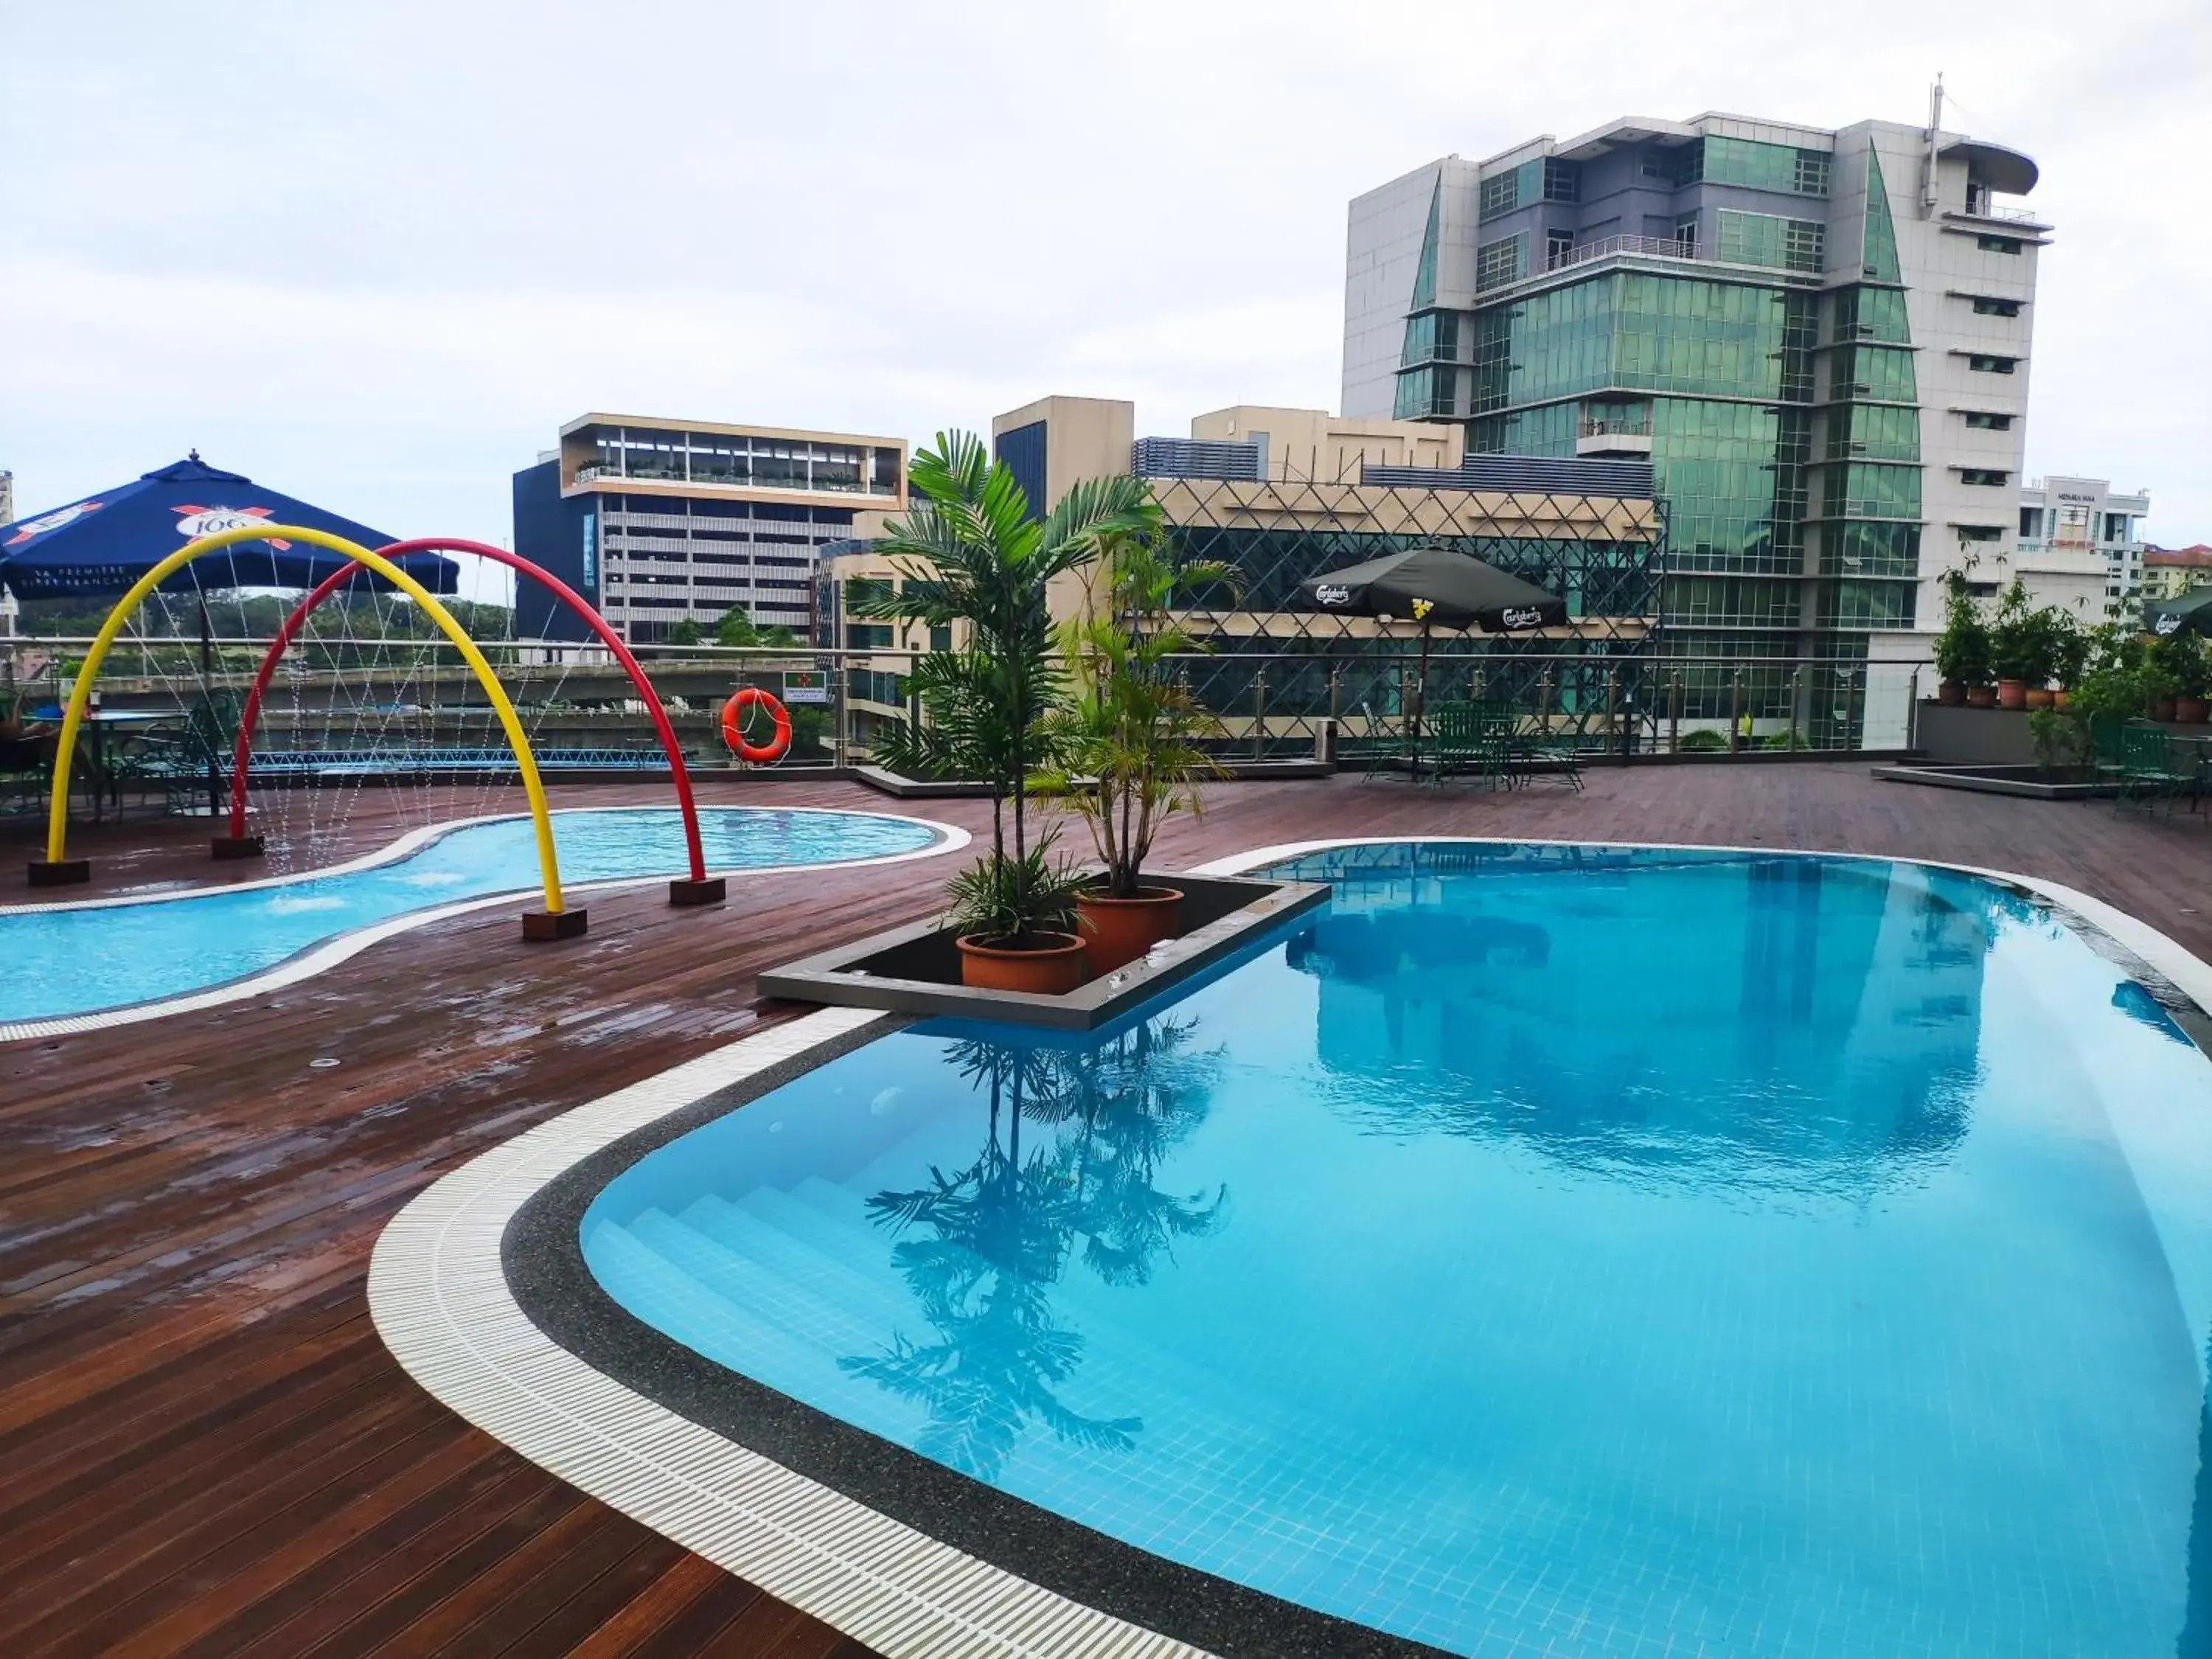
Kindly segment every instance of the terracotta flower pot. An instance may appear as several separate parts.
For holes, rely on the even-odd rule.
[[[2025,697],[2025,707],[2031,710],[2051,708],[2054,703],[2054,693],[2047,688],[2033,686],[2027,689]]]
[[[1117,898],[1088,891],[1078,892],[1077,902],[1082,933],[1094,973],[1108,973],[1144,956],[1156,944],[1180,933],[1181,889],[1142,887],[1135,898]]]
[[[2178,722],[2185,724],[2203,724],[2212,711],[2212,706],[2203,698],[2184,696],[2176,699],[2174,717]]]
[[[1999,679],[1996,688],[1996,702],[1998,707],[2007,709],[2021,709],[2026,706],[2027,688],[2024,682],[2017,679]]]
[[[961,956],[963,984],[970,988],[1046,994],[1061,994],[1079,987],[1089,976],[1085,942],[1073,934],[1045,933],[1035,936],[1046,943],[1031,949],[1012,949],[975,935],[962,936],[955,941]]]
[[[1997,706],[1997,689],[1993,685],[1978,685],[1969,688],[1966,694],[1966,702],[1969,706],[1983,708],[1990,708]]]
[[[2156,721],[2167,722],[2175,720],[2177,710],[2177,698],[2163,697],[2154,700],[2151,708],[2151,717]]]
[[[1946,706],[1962,706],[1966,702],[1967,689],[1964,682],[1947,680],[1939,684],[1937,696],[1938,703]]]
[[[2060,688],[2053,693],[2053,707],[2063,711],[2069,707],[2071,695],[2070,689]]]

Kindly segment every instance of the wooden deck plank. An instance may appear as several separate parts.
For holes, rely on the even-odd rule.
[[[727,906],[676,912],[655,890],[592,896],[592,934],[560,948],[523,945],[504,907],[404,935],[275,996],[119,1030],[1,1045],[0,1048],[0,1646],[143,1653],[351,1654],[409,1650],[425,1641],[594,1655],[722,1653],[860,1659],[866,1650],[583,1497],[447,1416],[388,1359],[364,1315],[367,1256],[385,1220],[436,1176],[544,1118],[793,1014],[753,994],[760,969],[843,938],[930,913],[952,860],[736,880]],[[2107,805],[2023,802],[1878,783],[1854,763],[1593,769],[1587,791],[1436,792],[1393,781],[1223,786],[1203,818],[1168,823],[1155,860],[1162,869],[1257,845],[1337,835],[1447,834],[1805,848],[1929,858],[2019,870],[2081,886],[2212,957],[2212,831],[2201,817],[2115,816]],[[208,862],[202,825],[141,819],[83,836],[102,891],[170,880],[247,879],[266,872]],[[364,851],[437,809],[477,805],[473,790],[359,799],[347,850]],[[898,810],[856,787],[818,781],[751,787],[708,780],[702,794],[720,801]],[[659,787],[557,790],[557,805],[662,800]],[[35,853],[36,826],[0,824],[0,871]],[[979,829],[983,804],[950,800],[920,812]]]

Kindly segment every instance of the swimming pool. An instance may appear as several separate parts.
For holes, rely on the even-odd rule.
[[[535,890],[538,871],[530,819],[518,815],[468,822],[385,856],[313,875],[112,902],[18,906],[0,913],[0,1028],[183,996],[262,972],[326,942],[412,913],[439,911],[495,895]],[[729,872],[835,864],[914,854],[951,844],[952,831],[919,819],[841,811],[717,806],[698,811],[708,868]],[[683,874],[688,866],[679,813],[673,808],[572,809],[550,814],[563,885]]]
[[[1456,1653],[2175,1654],[2212,1641],[2212,1490],[2203,1347],[2212,1323],[2212,1066],[2129,966],[2021,894],[1966,873],[1876,860],[1585,848],[1347,848],[1284,869],[1337,884],[1331,907],[1134,1019],[1085,1038],[933,1021],[866,1043],[650,1152],[603,1187],[574,1233],[596,1283],[634,1316],[714,1362],[883,1443],[1180,1568]],[[1090,1595],[1079,1560],[1059,1589]]]

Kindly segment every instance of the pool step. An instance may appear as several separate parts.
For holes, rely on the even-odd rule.
[[[722,1264],[693,1231],[657,1209],[648,1209],[623,1227],[605,1227],[595,1231],[591,1248],[593,1267],[610,1292],[635,1316],[659,1329],[680,1324],[706,1340],[700,1349],[715,1360],[763,1381],[811,1375],[821,1364],[818,1355],[805,1348],[775,1322],[755,1314],[741,1294],[732,1296]]]
[[[873,1352],[889,1342],[895,1329],[919,1340],[927,1328],[913,1298],[900,1285],[873,1281],[844,1261],[783,1232],[765,1219],[711,1195],[688,1207],[683,1221],[709,1252],[731,1296],[743,1297],[750,1313],[840,1357]],[[876,1245],[888,1259],[888,1245]]]
[[[854,1354],[873,1354],[883,1344],[872,1324],[842,1308],[833,1298],[785,1279],[695,1226],[654,1212],[647,1223],[651,1247],[670,1261],[674,1271],[693,1276],[703,1288],[706,1300],[686,1304],[700,1317],[699,1331],[712,1342],[710,1355],[772,1386],[795,1386],[804,1378],[811,1389],[835,1388],[839,1376],[836,1361]]]

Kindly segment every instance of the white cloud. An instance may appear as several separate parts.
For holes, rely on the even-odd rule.
[[[2212,539],[2203,283],[2212,239],[2193,181],[2212,133],[2212,19],[2198,0],[2119,0],[2086,17],[2073,5],[1867,0],[1839,13],[1748,0],[1662,8],[1147,4],[738,7],[675,0],[648,9],[487,3],[181,8],[140,3],[18,9],[0,71],[8,221],[0,244],[0,466],[14,465],[25,507],[69,499],[199,447],[212,459],[389,528],[498,538],[507,532],[507,477],[588,407],[926,435],[1051,391],[1135,397],[1144,430],[1178,432],[1192,413],[1237,401],[1334,404],[1346,200],[1444,152],[1478,155],[1630,112],[1681,116],[1713,107],[1827,124],[1921,117],[1928,78],[1946,70],[1958,125],[2036,154],[2058,240],[2044,256],[2028,437],[2031,469],[2100,472],[2154,490],[2160,539]]]

